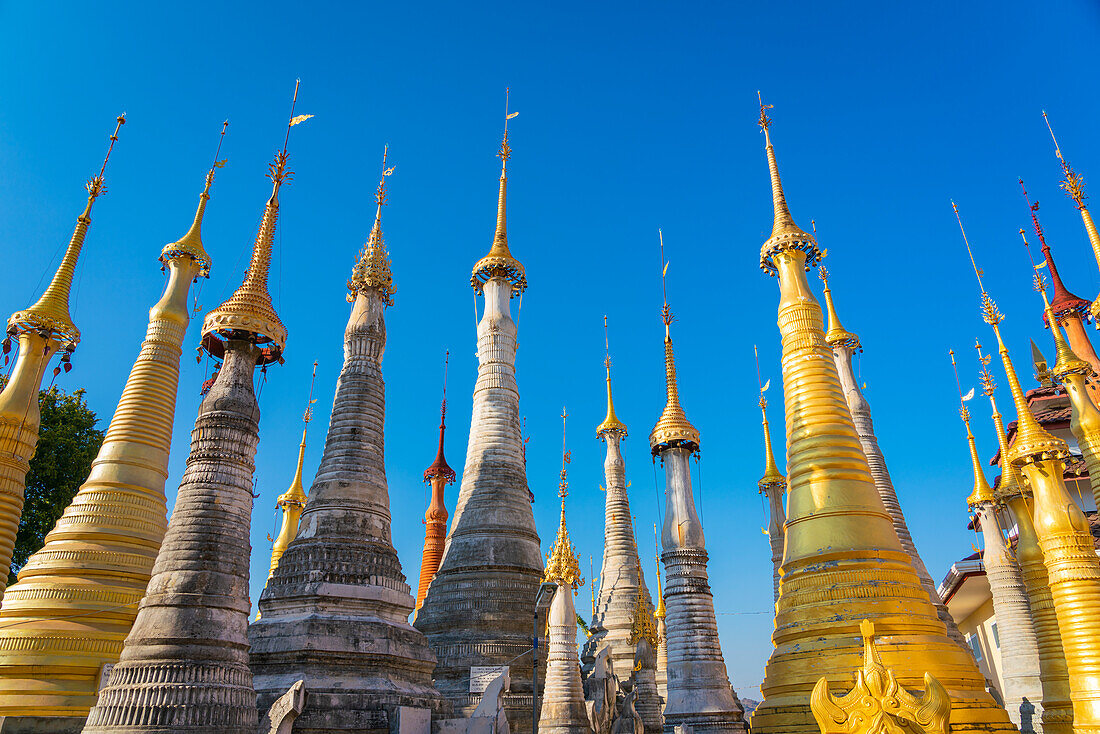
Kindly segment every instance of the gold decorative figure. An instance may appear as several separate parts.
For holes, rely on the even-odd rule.
[[[957,206],[953,206],[980,285],[982,315],[997,337],[998,349],[1017,411],[1018,427],[1016,438],[1008,452],[1008,460],[1023,472],[1034,493],[1033,520],[1046,567],[1067,666],[1074,717],[1073,732],[1100,732],[1100,660],[1094,652],[1100,648],[1100,559],[1096,555],[1086,519],[1065,486],[1063,472],[1070,455],[1067,444],[1044,429],[1032,414],[999,329],[1003,316],[985,289],[962,225]]]
[[[950,728],[951,700],[942,685],[929,673],[924,674],[925,691],[919,698],[903,688],[896,679],[894,672],[883,665],[874,639],[875,625],[864,619],[860,626],[864,647],[864,662],[851,691],[839,697],[830,694],[828,677],[821,677],[812,691],[811,707],[822,734],[948,734]]]
[[[381,226],[382,207],[387,201],[385,185],[387,177],[393,174],[395,167],[387,167],[388,146],[384,147],[380,178],[375,197],[376,207],[376,214],[373,226],[367,243],[364,247],[348,281],[347,287],[349,292],[347,298],[349,303],[355,302],[355,295],[361,290],[374,289],[382,295],[384,303],[389,306],[393,305],[392,297],[396,290],[393,281],[390,258],[385,248]]]

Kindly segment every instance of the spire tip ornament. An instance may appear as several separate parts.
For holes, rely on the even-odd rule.
[[[383,155],[379,183],[375,193],[376,215],[367,243],[363,248],[347,284],[348,292],[347,300],[353,303],[358,292],[372,289],[378,292],[386,306],[392,306],[395,291],[389,254],[386,250],[381,227],[381,219],[382,207],[387,203],[386,178],[393,174],[395,166],[387,167],[388,145],[385,145]]]
[[[497,155],[502,161],[501,175],[499,180],[497,220],[493,243],[488,254],[475,263],[470,280],[471,285],[477,293],[481,293],[485,284],[493,277],[503,277],[512,287],[511,298],[523,293],[527,287],[524,266],[510,253],[507,237],[506,214],[507,176],[507,164],[511,157],[511,149],[508,139],[508,121],[518,116],[519,112],[509,112],[509,102],[510,90],[506,88],[506,99],[504,129],[501,146]]]
[[[605,358],[607,397],[607,413],[604,420],[597,428],[597,437],[603,437],[614,432],[618,433],[621,438],[626,438],[628,434],[626,425],[619,420],[615,412],[612,396],[611,379],[611,360],[609,352],[608,325],[608,316],[603,316],[605,336]]]
[[[663,303],[662,318],[665,328],[664,350],[665,354],[666,389],[666,405],[650,435],[651,452],[655,456],[670,447],[683,446],[693,453],[700,450],[700,433],[688,420],[679,400],[676,368],[672,342],[670,334],[670,326],[674,319],[669,306],[665,289],[665,279],[669,264],[663,257],[663,233],[659,229],[659,237],[661,246]]]
[[[561,510],[559,526],[555,542],[547,554],[543,582],[556,582],[562,585],[571,587],[574,591],[585,583],[580,570],[576,550],[570,539],[566,525],[565,510],[565,499],[568,494],[567,466],[571,461],[571,452],[566,450],[565,433],[567,414],[563,407],[562,419],[563,423],[563,451],[558,494],[561,499]]]

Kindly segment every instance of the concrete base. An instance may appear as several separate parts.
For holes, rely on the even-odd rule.
[[[86,721],[86,717],[50,717],[20,716],[18,717],[0,717],[0,734],[81,734]]]

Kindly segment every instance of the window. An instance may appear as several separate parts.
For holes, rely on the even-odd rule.
[[[982,659],[982,655],[980,642],[978,636],[968,634],[965,638],[971,649],[976,661],[980,662]]]

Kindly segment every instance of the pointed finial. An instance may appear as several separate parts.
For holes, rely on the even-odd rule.
[[[1022,178],[1018,180],[1033,223],[1034,230],[1040,241],[1044,262],[1040,267],[1046,267],[1049,272],[1053,287],[1051,302],[1056,317],[1060,320],[1070,316],[1076,316],[1087,322],[1090,318],[1090,302],[1071,293],[1065,286],[1054,262],[1050,246],[1046,242],[1044,232],[1038,217],[1039,205],[1038,201],[1031,203]],[[1022,228],[1020,233],[1030,257],[1032,255]],[[1044,311],[1044,321],[1048,320]],[[1032,259],[1033,268],[1037,267]]]
[[[303,483],[303,471],[308,425],[312,418],[312,405],[317,401],[313,398],[318,362],[314,360],[311,384],[307,405],[302,418],[304,425],[295,475],[289,488],[277,500],[277,507],[284,508],[289,506],[304,507],[307,501],[307,497]]]
[[[567,472],[566,467],[571,461],[570,453],[566,448],[565,426],[568,415],[563,407],[562,419],[563,423],[563,453],[558,496],[561,498],[561,510],[559,527],[555,542],[547,556],[543,582],[556,581],[560,584],[569,586],[575,590],[586,583],[581,576],[575,548],[570,541],[566,525],[565,506],[565,498],[568,493]]]
[[[774,256],[785,250],[797,250],[805,253],[807,269],[817,264],[822,255],[813,236],[800,229],[795,223],[790,213],[784,194],[769,130],[772,121],[766,112],[774,106],[764,104],[759,90],[758,97],[760,108],[760,116],[758,122],[765,136],[766,154],[770,173],[773,201],[773,229],[771,235],[761,248],[760,257],[760,266],[768,275],[777,275],[777,269],[773,261]]]
[[[658,590],[658,601],[654,613],[654,617],[658,619],[664,619],[666,616],[666,609],[663,597],[659,552],[659,547],[657,531],[657,525],[654,523],[655,557],[656,575]]]
[[[312,115],[294,115],[300,83],[300,78],[296,83],[283,147],[269,166],[268,175],[273,185],[253,246],[250,263],[242,284],[226,301],[206,315],[202,329],[202,348],[216,358],[223,357],[226,342],[229,338],[246,339],[262,349],[259,364],[283,363],[282,353],[287,339],[287,330],[275,311],[268,288],[268,280],[279,207],[278,195],[282,185],[289,184],[294,174],[286,168],[290,128],[309,119]]]
[[[499,181],[496,229],[492,246],[488,254],[475,264],[470,281],[476,292],[481,293],[484,285],[493,277],[502,277],[512,285],[511,297],[515,297],[527,289],[524,266],[511,255],[508,244],[506,220],[507,163],[511,156],[511,149],[508,139],[508,121],[517,116],[519,112],[509,112],[509,103],[510,89],[506,88],[506,97],[504,131],[501,146],[497,155],[502,161],[501,175]]]
[[[688,420],[679,401],[676,369],[672,341],[670,335],[670,326],[674,319],[669,306],[665,286],[668,264],[664,257],[663,246],[663,234],[659,228],[659,237],[662,266],[662,286],[663,296],[662,319],[665,326],[665,337],[666,405],[650,435],[651,453],[656,455],[669,448],[684,447],[695,453],[699,449],[700,433]]]
[[[385,248],[381,226],[382,207],[387,203],[386,180],[395,170],[395,166],[387,167],[388,145],[385,145],[383,154],[380,177],[375,197],[376,205],[376,215],[367,243],[361,251],[348,282],[348,302],[354,302],[356,296],[360,291],[374,290],[379,293],[385,306],[393,306],[394,287],[389,254]]]
[[[80,334],[69,313],[69,297],[77,263],[83,247],[87,230],[91,222],[91,211],[95,200],[107,191],[104,181],[105,170],[121,127],[126,122],[124,113],[116,118],[116,128],[109,138],[110,143],[99,172],[84,185],[88,195],[85,208],[80,216],[63,257],[50,283],[36,303],[24,310],[16,312],[9,318],[7,332],[9,337],[31,331],[38,333],[48,341],[60,341],[62,350],[70,354],[79,342]]]
[[[1075,202],[1079,209],[1084,209],[1087,197],[1084,191],[1084,184],[1083,177],[1074,171],[1065,159],[1062,154],[1047,114],[1044,110],[1042,114],[1055,146],[1055,154],[1061,165],[1065,178],[1060,182],[1060,186],[1071,199]]]
[[[560,474],[559,488],[558,495],[562,500],[563,512],[565,498],[568,494],[567,466],[571,461],[571,453],[567,450],[566,435],[566,427],[568,415],[564,407],[561,416],[563,423],[562,466]]]
[[[993,328],[998,344],[998,348],[1017,412],[1018,418],[1017,438],[1010,449],[1009,460],[1016,465],[1049,458],[1062,459],[1069,456],[1068,448],[1065,442],[1046,431],[1037,421],[1031,411],[999,329],[999,325],[1003,318],[995,303],[985,290],[981,280],[981,272],[976,265],[961,220],[957,206],[952,202],[973,267],[978,278],[982,296],[982,314],[987,323]]]
[[[605,314],[603,318],[605,337],[605,358],[607,398],[607,413],[604,420],[597,428],[597,437],[604,437],[611,434],[616,434],[620,439],[627,437],[627,427],[616,416],[612,397],[611,378],[611,360],[609,350],[608,327],[608,318]]]
[[[819,266],[819,275],[824,287],[823,291],[826,303],[826,308],[828,319],[828,328],[825,336],[826,344],[831,348],[846,348],[854,351],[862,351],[862,346],[858,336],[846,330],[841,323],[835,309],[828,281],[829,274],[826,266]]]
[[[198,276],[209,277],[211,260],[204,247],[201,238],[201,227],[207,202],[210,198],[210,192],[215,176],[215,171],[225,165],[229,159],[218,160],[229,122],[224,120],[214,158],[205,178],[205,184],[191,227],[181,239],[164,247],[159,260],[164,264],[177,257],[191,257],[199,267]]]
[[[973,509],[984,503],[992,503],[995,498],[993,491],[986,478],[978,455],[975,439],[970,426],[970,415],[965,403],[975,395],[972,388],[964,397],[962,393],[954,351],[949,349],[950,358],[956,381],[960,403],[960,415],[966,427],[974,477],[974,487],[972,493],[967,499],[967,505]]]
[[[1044,313],[1049,324],[1056,347],[1056,362],[1050,373],[1062,383],[1068,375],[1077,374],[1083,375],[1086,379],[1093,376],[1094,372],[1090,364],[1076,355],[1064,337],[1052,304],[1046,294],[1043,280],[1036,269],[1035,278],[1035,288],[1042,298],[1044,309]]]
[[[762,423],[764,436],[765,456],[765,473],[758,482],[759,492],[766,494],[771,490],[786,487],[786,478],[778,469],[775,461],[766,411],[767,405],[765,394],[770,385],[770,378],[766,384],[761,385],[761,379],[757,347],[754,344],[754,355],[758,379],[759,399],[759,404],[762,414]]]
[[[975,339],[975,348],[977,352],[979,363],[979,379],[991,405],[1000,454],[1000,465],[1002,472],[1001,480],[996,491],[997,498],[1004,502],[1021,495],[1024,481],[1017,468],[1008,461],[1008,451],[1007,438],[1004,432],[1002,417],[997,407],[995,396],[996,385],[992,374],[988,367],[992,355],[983,354],[979,339]],[[1033,351],[1037,350],[1032,341]]]
[[[444,456],[444,444],[446,405],[446,392],[449,361],[449,349],[445,354],[441,409],[440,407],[441,420],[439,430],[439,442],[437,454],[434,462],[424,473],[424,481],[429,482],[436,477],[443,477],[448,485],[456,480],[456,473],[447,463]]]

